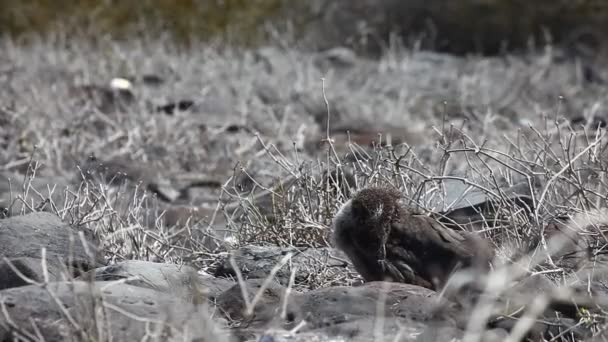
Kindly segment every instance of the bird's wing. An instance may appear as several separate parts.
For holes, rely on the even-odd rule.
[[[420,260],[407,249],[393,244],[389,243],[389,256],[385,264],[385,272],[395,281],[407,283],[421,286],[433,289],[434,288],[431,282],[425,279],[425,275],[416,272],[425,266],[420,264]]]
[[[466,237],[460,233],[444,226],[439,222],[432,218],[424,215],[416,214],[402,215],[400,220],[394,221],[391,232],[400,235],[401,239],[411,242],[415,241],[427,246],[435,246],[438,248],[453,252],[463,257],[470,257],[474,255],[475,251],[471,249]]]

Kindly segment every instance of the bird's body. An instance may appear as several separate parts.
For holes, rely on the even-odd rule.
[[[357,270],[366,281],[387,280],[414,284],[433,289],[443,286],[454,270],[460,267],[469,267],[475,265],[488,265],[493,255],[490,247],[474,234],[449,229],[431,217],[413,212],[402,203],[400,193],[394,189],[375,187],[370,187],[357,192],[352,199],[345,203],[334,219],[334,240],[338,248],[342,249],[349,257]]]

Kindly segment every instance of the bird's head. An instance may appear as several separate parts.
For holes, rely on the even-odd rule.
[[[362,223],[377,225],[382,225],[386,224],[392,220],[399,205],[399,201],[401,197],[401,193],[396,189],[384,187],[370,187],[361,190],[354,195],[351,202],[352,209],[352,214],[356,220]]]
[[[370,250],[381,249],[386,241],[390,228],[390,224],[398,208],[401,195],[398,190],[384,187],[368,187],[357,192],[350,200],[345,203],[335,217],[334,222],[334,235],[336,244],[340,247],[354,240],[365,243],[369,246]]]

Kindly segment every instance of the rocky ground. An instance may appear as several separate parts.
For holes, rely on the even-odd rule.
[[[59,37],[25,45],[7,39],[0,42],[0,167],[0,204],[3,216],[0,227],[0,340],[55,340],[340,341],[448,341],[451,337],[472,341],[535,340],[602,341],[605,336],[605,293],[602,255],[607,217],[605,136],[608,69],[602,64],[583,61],[548,45],[526,54],[495,57],[461,57],[393,47],[377,60],[364,58],[343,47],[312,54],[277,45],[247,50],[208,45],[179,48],[162,39],[127,43],[67,41]],[[408,284],[381,282],[364,283],[345,256],[331,245],[331,221],[351,193],[370,184],[391,184],[400,188],[412,206],[489,239],[497,251],[496,269],[487,277],[464,278],[463,283],[487,281],[480,302],[469,302],[462,285],[439,292]]]

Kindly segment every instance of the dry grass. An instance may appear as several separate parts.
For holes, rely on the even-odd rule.
[[[3,51],[0,81],[6,85],[0,93],[1,142],[0,163],[8,170],[28,170],[24,181],[16,183],[11,196],[24,212],[49,208],[71,223],[89,227],[100,236],[109,262],[131,259],[195,263],[203,268],[214,263],[218,251],[205,249],[204,236],[192,233],[209,227],[196,221],[181,228],[164,226],[160,220],[147,224],[162,212],[155,197],[143,188],[115,187],[89,180],[67,189],[46,189],[66,193],[61,203],[54,202],[54,196],[31,188],[31,177],[61,175],[78,180],[78,166],[90,153],[107,159],[126,155],[133,163],[149,163],[165,177],[187,173],[214,174],[222,179],[222,186],[210,191],[216,200],[197,204],[215,209],[214,214],[226,219],[227,229],[235,233],[235,246],[255,243],[302,247],[330,246],[330,226],[334,214],[347,197],[341,186],[323,175],[343,169],[354,175],[356,189],[371,184],[390,184],[401,189],[412,205],[431,212],[445,191],[444,180],[461,180],[471,188],[486,190],[497,206],[490,217],[485,217],[479,231],[501,248],[498,258],[506,263],[522,256],[511,250],[529,248],[529,242],[539,240],[544,248],[543,229],[556,218],[607,207],[605,131],[592,126],[574,127],[566,119],[578,111],[588,117],[598,114],[604,104],[606,87],[602,84],[589,84],[580,78],[580,65],[555,63],[556,52],[549,47],[526,62],[511,56],[508,68],[500,59],[439,60],[417,58],[422,55],[396,48],[377,63],[363,60],[358,70],[323,72],[315,62],[317,57],[292,50],[283,51],[269,60],[279,66],[270,71],[253,51],[220,48],[208,45],[180,51],[167,41],[121,44],[102,40],[96,43],[76,42],[68,46],[58,38],[22,47],[7,39],[0,42]],[[89,105],[76,104],[68,91],[72,85],[94,83],[105,84],[114,77],[139,76],[148,73],[159,74],[168,81],[161,89],[135,88],[139,99],[126,113],[105,114]],[[407,128],[405,143],[362,146],[352,142],[345,145],[349,158],[342,156],[327,124],[361,121]],[[204,102],[217,97],[230,115],[210,111],[203,117],[184,113],[168,116],[152,112],[150,105],[183,98]],[[546,273],[557,284],[566,284],[569,272],[541,259],[529,263],[523,274]],[[532,195],[533,208],[527,211],[515,205],[499,189],[524,182]],[[296,138],[316,134],[328,140],[323,151],[313,157],[297,147]],[[509,279],[519,274],[507,265],[492,276],[498,285],[488,285],[489,296],[499,296]],[[322,109],[317,118],[290,102],[296,93],[318,99]],[[257,91],[261,81],[272,85],[282,102],[268,104],[258,100]],[[240,192],[234,181],[244,172],[254,180],[251,192]],[[215,120],[250,128],[231,134],[209,123]],[[318,288],[337,279],[319,277],[299,287]],[[486,318],[482,307],[469,329],[474,333]],[[596,323],[598,317],[581,312],[580,324]],[[539,302],[527,315],[532,319],[547,302]],[[438,63],[437,75],[426,75],[428,64]],[[255,295],[246,294],[248,305],[255,305]],[[512,335],[525,330],[524,320]]]

